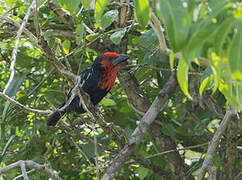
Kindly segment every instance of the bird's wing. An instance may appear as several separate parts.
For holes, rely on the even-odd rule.
[[[81,81],[80,84],[82,88],[84,84],[90,76],[92,72],[92,71],[90,67],[85,70],[80,74]]]

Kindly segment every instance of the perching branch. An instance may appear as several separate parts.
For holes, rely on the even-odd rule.
[[[215,154],[221,138],[227,126],[231,119],[233,114],[232,109],[231,110],[229,106],[226,111],[226,113],[219,127],[213,137],[209,145],[204,162],[203,163],[201,171],[198,177],[198,180],[202,180],[208,170],[208,168],[212,165]]]
[[[8,171],[19,166],[20,168],[21,166],[22,174],[25,180],[29,179],[28,178],[26,170],[25,166],[26,167],[31,168],[41,172],[48,176],[48,177],[53,179],[54,180],[61,180],[63,179],[59,177],[57,173],[56,173],[52,170],[47,168],[46,166],[42,165],[39,164],[31,160],[27,160],[25,161],[21,160],[7,166],[0,168],[0,173],[3,173]]]

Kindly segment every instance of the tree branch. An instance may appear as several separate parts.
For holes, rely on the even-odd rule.
[[[231,119],[233,114],[233,113],[229,106],[226,111],[226,113],[219,127],[213,137],[211,141],[210,142],[206,155],[205,159],[203,163],[201,171],[198,177],[198,180],[202,180],[206,173],[209,167],[210,166],[211,166],[213,160],[216,152],[216,148],[218,147],[220,140],[227,126]]]
[[[47,166],[41,165],[31,160],[24,160],[26,161],[21,160],[19,161],[18,161],[7,166],[0,168],[0,173],[3,173],[19,166],[20,167],[21,167],[23,177],[25,178],[23,179],[28,179],[27,174],[25,167],[26,166],[33,169],[37,170],[45,174],[49,177],[55,180],[61,180],[63,179],[59,177],[57,173],[54,172],[54,171],[47,168],[45,167]]]
[[[24,110],[30,112],[41,114],[48,114],[52,112],[50,111],[49,111],[34,109],[30,108],[23,105],[17,101],[13,99],[5,94],[1,92],[0,91],[0,96],[1,96],[12,104],[19,107]]]
[[[177,84],[175,73],[173,73],[167,82],[164,87],[159,93],[154,101],[148,110],[142,118],[139,124],[135,130],[132,134],[130,140],[130,144],[122,149],[120,153],[113,160],[111,165],[106,172],[102,178],[102,180],[106,180],[113,179],[124,164],[128,157],[133,153],[134,149],[140,142],[140,141],[144,135],[147,131],[150,125],[155,119],[158,113],[164,109],[166,107],[168,100],[169,95],[172,93],[175,88],[176,88]]]
[[[10,77],[3,91],[4,95],[5,94],[14,77],[15,73],[15,65],[17,54],[18,47],[19,43],[20,37],[23,31],[26,24],[31,13],[33,8],[34,8],[36,1],[34,0],[31,4],[29,8],[28,9],[28,10],[20,27],[17,33],[17,35],[15,39],[15,43],[14,48],[12,52],[12,55],[10,69]]]
[[[48,7],[48,8],[54,12],[55,14],[63,23],[68,25],[71,30],[74,30],[75,28],[73,19],[71,15],[61,7],[58,3],[54,2],[52,2],[49,0],[44,4]]]

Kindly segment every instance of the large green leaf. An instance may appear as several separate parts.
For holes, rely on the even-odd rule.
[[[111,10],[107,12],[101,17],[101,25],[102,29],[105,29],[111,25],[113,21],[117,18],[118,14],[118,10]]]
[[[25,76],[25,74],[20,74],[22,75],[15,75],[6,92],[6,94],[10,97],[11,97],[15,96],[18,90],[19,90]]]
[[[70,1],[62,0],[58,0],[58,1],[64,9],[68,10],[71,14],[75,13],[75,12],[79,7],[80,2],[81,4],[81,0],[68,0]]]
[[[210,40],[211,38],[215,38],[212,36],[217,35],[216,32],[216,31],[219,25],[220,24],[213,23],[213,21],[224,9],[225,4],[223,3],[221,4],[209,14],[208,18],[198,21],[191,26],[190,32],[189,39],[185,47],[182,51],[182,53],[186,61],[189,63],[196,57],[200,56],[201,54],[202,49],[206,41]]]
[[[88,9],[89,8],[92,1],[93,0],[82,0],[81,2],[84,8],[84,9]]]
[[[108,3],[112,1],[113,0],[97,0],[95,6],[95,18],[97,25],[99,25],[100,27],[101,23],[101,18],[104,11]]]
[[[120,43],[126,32],[126,29],[125,28],[112,34],[110,38],[111,39],[113,43],[118,44]]]
[[[242,22],[239,22],[236,27],[235,33],[230,46],[229,45],[228,54],[229,66],[231,70],[233,77],[237,80],[242,80]]]
[[[76,30],[76,36],[77,34],[76,42],[79,46],[80,45],[82,41],[84,32],[84,27],[82,23],[80,24],[78,24]]]
[[[238,104],[238,109],[236,110],[241,111],[242,109],[242,81],[241,81],[237,84],[236,93],[236,97]]]
[[[141,180],[145,179],[145,178],[149,173],[149,169],[143,167],[139,167],[137,170],[137,171],[139,175],[139,179]]]
[[[140,45],[142,45],[144,47],[151,49],[151,46],[157,42],[158,44],[158,39],[156,34],[153,30],[152,28],[151,30],[149,30],[143,33],[142,34],[140,37],[140,42],[139,40]]]
[[[210,86],[210,85],[213,78],[213,75],[209,75],[211,76],[205,78],[202,82],[200,86],[199,91],[200,96],[202,96],[203,92],[204,92],[204,90],[212,88]]]
[[[173,127],[172,123],[163,123],[162,126],[162,131],[165,135],[170,136],[174,136],[176,134],[176,130],[174,126]]]
[[[35,59],[27,55],[26,51],[24,49],[22,52],[22,49],[19,53],[18,51],[16,63],[16,67],[23,69],[25,68],[29,71],[31,70],[33,66],[33,60]]]
[[[179,60],[177,74],[177,79],[181,89],[186,96],[191,99],[192,99],[192,98],[189,93],[188,90],[188,74],[189,66],[183,57],[182,55],[181,58]]]
[[[51,104],[57,107],[58,106],[59,106],[65,101],[65,97],[63,92],[55,90],[49,90],[44,92],[43,92],[45,99]]]
[[[135,13],[137,20],[143,29],[144,28],[146,28],[144,27],[148,24],[150,17],[150,13],[148,0],[134,0],[135,9]]]
[[[220,57],[216,55],[217,54],[213,52],[209,52],[209,56],[208,58],[210,65],[211,68],[214,76],[212,77],[214,78],[213,93],[217,90],[219,83],[220,76],[221,72],[222,62]]]
[[[228,18],[221,23],[221,25],[217,28],[215,36],[214,41],[215,52],[219,55],[221,56],[222,49],[225,41],[229,33],[233,27],[236,21],[235,18],[230,17]]]
[[[169,0],[171,1],[164,0],[160,0],[160,9],[158,12],[159,17],[164,24],[165,26],[166,32],[168,36],[168,39],[172,48],[174,52],[176,52],[180,50],[184,47],[188,37],[191,23],[191,19],[189,16],[188,9],[182,5],[182,1],[178,0]]]

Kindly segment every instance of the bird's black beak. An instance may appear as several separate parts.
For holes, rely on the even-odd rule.
[[[124,54],[118,54],[117,58],[113,59],[112,59],[111,63],[112,61],[113,66],[115,66],[127,60],[128,58],[129,60],[129,56]]]

